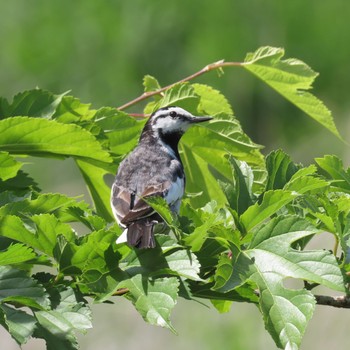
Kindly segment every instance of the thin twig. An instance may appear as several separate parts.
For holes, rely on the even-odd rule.
[[[350,308],[350,297],[348,296],[336,296],[332,297],[332,296],[319,295],[315,295],[316,303],[319,305],[323,305],[330,306],[338,308]]]
[[[334,296],[318,295],[314,295],[316,302],[316,304],[321,305],[330,306],[338,308],[350,308],[350,296],[345,295],[343,296]],[[259,297],[260,297],[260,291],[256,289],[253,293]]]
[[[186,77],[182,79],[175,83],[173,83],[160,89],[154,91],[146,92],[134,99],[117,108],[119,110],[123,110],[144,100],[148,98],[153,96],[158,95],[170,88],[179,83],[183,83],[194,79],[210,71],[227,67],[241,66],[244,64],[240,62],[225,62],[223,60],[209,64],[197,72]]]

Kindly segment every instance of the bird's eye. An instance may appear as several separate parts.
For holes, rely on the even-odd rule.
[[[171,111],[170,114],[170,115],[172,118],[176,118],[177,117],[177,113],[175,111]]]

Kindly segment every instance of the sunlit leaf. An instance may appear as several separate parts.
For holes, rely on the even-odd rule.
[[[11,178],[15,177],[22,165],[21,163],[16,161],[12,156],[10,156],[8,152],[0,152],[0,180],[6,181],[7,180]]]
[[[291,59],[281,60],[284,55],[284,50],[280,48],[268,47],[262,47],[253,53],[249,53],[246,57],[243,67],[251,72],[273,88],[280,94],[307,114],[325,127],[340,139],[341,137],[334,123],[331,113],[323,103],[322,101],[317,98],[308,91],[312,88],[312,84],[318,73],[314,72],[310,67],[303,62],[297,59]]]
[[[74,124],[64,124],[51,120],[29,117],[13,117],[0,121],[0,132],[1,136],[0,147],[0,151],[5,151],[14,154],[24,154],[37,156],[66,157],[70,156],[96,160],[104,162],[111,162],[109,155],[89,132]]]

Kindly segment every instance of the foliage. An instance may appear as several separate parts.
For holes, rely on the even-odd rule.
[[[114,108],[95,109],[66,94],[56,95],[39,89],[17,94],[11,103],[2,98],[0,103],[0,322],[20,346],[33,337],[45,339],[48,349],[76,349],[78,345],[74,332],[83,332],[92,326],[88,297],[97,302],[116,302],[121,295],[130,300],[146,322],[174,330],[169,317],[179,297],[190,299],[209,299],[220,312],[227,311],[232,302],[247,302],[256,304],[261,311],[266,328],[280,348],[297,349],[317,303],[311,290],[319,285],[344,293],[349,293],[350,251],[350,169],[344,169],[341,160],[334,156],[326,156],[305,167],[295,163],[280,149],[264,157],[258,146],[244,133],[227,100],[220,92],[206,85],[183,82],[172,85],[159,95],[160,86],[154,77],[147,76],[144,81],[145,93],[152,92],[154,97],[144,108],[148,112],[165,105],[179,105],[199,115],[210,114],[215,118],[205,126],[194,126],[181,140],[180,151],[186,171],[188,196],[184,199],[179,216],[174,216],[160,199],[149,201],[172,229],[174,235],[157,235],[157,248],[148,250],[136,250],[115,241],[122,231],[113,221],[109,203],[109,188],[104,179],[107,174],[114,174],[122,158],[135,146],[144,121]],[[281,60],[284,50],[266,47],[246,56],[246,61],[238,66],[252,72],[311,117],[339,136],[330,113],[318,99],[308,92],[316,73],[299,60]],[[81,172],[94,202],[94,209],[81,200],[56,193],[42,193],[34,180],[22,170],[22,157],[29,155],[39,157],[72,158]],[[323,231],[335,236],[335,251],[310,249],[307,244]],[[289,278],[305,281],[305,288],[292,289],[284,283]],[[80,234],[72,227],[76,222],[85,225],[88,234]],[[222,68],[226,63],[219,62],[212,69]]]

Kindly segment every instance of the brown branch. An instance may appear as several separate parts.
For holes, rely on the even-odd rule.
[[[227,67],[241,66],[244,64],[240,62],[225,62],[223,60],[209,64],[197,72],[186,77],[182,79],[175,83],[173,83],[160,89],[153,91],[144,93],[138,97],[128,102],[117,108],[119,110],[123,110],[131,106],[136,104],[141,101],[153,96],[158,95],[177,84],[189,81],[194,79],[210,71]]]
[[[319,295],[315,295],[316,303],[319,305],[323,305],[330,306],[338,308],[350,308],[350,297],[348,296],[336,296],[332,297],[332,296]]]

